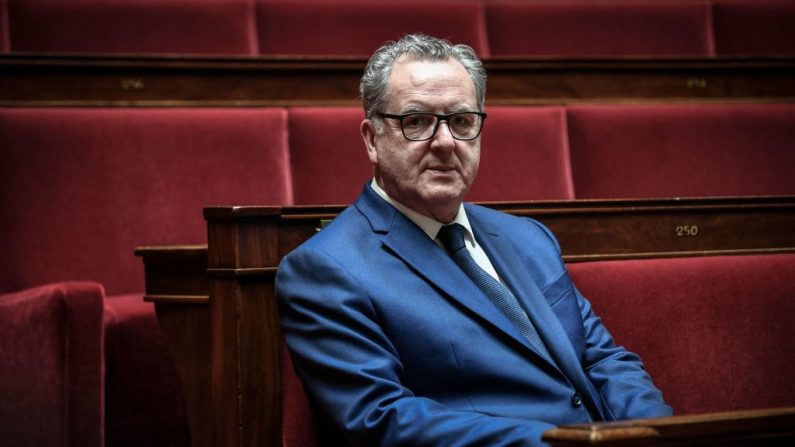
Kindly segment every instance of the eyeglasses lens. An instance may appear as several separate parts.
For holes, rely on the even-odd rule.
[[[434,135],[434,131],[438,130],[437,121],[437,116],[433,114],[426,114],[418,113],[404,116],[401,122],[403,132],[405,137],[410,140],[420,141],[430,139]],[[482,118],[477,113],[469,112],[462,112],[450,115],[446,120],[453,137],[457,139],[467,140],[475,138],[479,133],[482,122]]]

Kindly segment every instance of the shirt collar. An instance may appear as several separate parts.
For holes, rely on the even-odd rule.
[[[371,182],[371,187],[377,194],[403,214],[422,229],[430,239],[435,240],[439,231],[444,224],[432,218],[425,216],[398,202],[390,197],[380,186],[374,178]],[[453,222],[461,225],[466,229],[465,238],[474,247],[476,243],[473,232],[464,207],[463,203],[459,205],[459,209]]]

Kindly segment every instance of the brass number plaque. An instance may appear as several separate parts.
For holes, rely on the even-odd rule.
[[[126,78],[121,80],[120,85],[122,90],[129,91],[137,91],[144,90],[146,87],[144,80],[139,78]]]
[[[705,78],[691,77],[686,79],[686,84],[688,89],[695,89],[699,90],[707,88],[707,81]]]
[[[694,237],[698,235],[700,231],[698,225],[681,225],[676,227],[676,233],[677,237]]]

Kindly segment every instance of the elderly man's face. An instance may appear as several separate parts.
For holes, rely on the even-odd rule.
[[[469,189],[476,175],[480,157],[480,138],[468,141],[457,140],[452,137],[447,122],[441,122],[434,137],[425,141],[409,141],[402,134],[399,120],[382,119],[382,132],[376,132],[374,125],[369,119],[363,122],[361,128],[371,162],[376,166],[376,179],[391,198],[425,215],[443,222],[449,222],[454,218],[464,195]],[[392,70],[386,97],[384,113],[403,114],[411,112],[429,112],[440,114],[464,111],[479,111],[473,82],[463,66],[453,59],[445,61],[416,61],[403,56],[396,61]]]

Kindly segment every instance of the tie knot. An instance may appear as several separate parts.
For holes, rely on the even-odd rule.
[[[465,247],[464,234],[466,229],[461,225],[457,223],[443,226],[439,231],[437,236],[444,246],[450,253],[454,253]]]

